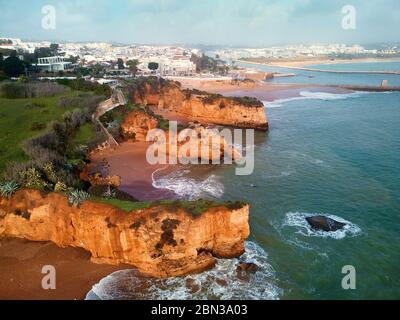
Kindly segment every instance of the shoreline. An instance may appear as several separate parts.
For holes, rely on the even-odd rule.
[[[61,248],[51,242],[37,242],[15,238],[5,238],[0,240],[0,300],[83,300],[91,289],[97,283],[103,278],[116,271],[127,269],[133,269],[133,266],[117,265],[96,264],[90,261],[90,253],[80,248]],[[43,277],[47,274],[42,274],[42,268],[46,265],[51,265],[55,267],[56,273],[56,290],[44,290],[41,285]]]
[[[90,155],[91,166],[95,166],[100,163],[103,159],[107,159],[110,166],[109,171],[109,175],[116,175],[121,177],[121,184],[119,189],[128,193],[140,201],[156,201],[166,199],[173,199],[177,196],[170,191],[154,187],[153,182],[153,177],[156,172],[172,169],[170,165],[162,165],[158,164],[154,165],[148,163],[146,159],[146,151],[150,143],[148,142],[123,142],[113,150],[107,148],[96,152]]]
[[[212,81],[204,82],[199,88],[198,81],[185,80],[187,81],[182,82],[182,87],[186,89],[203,89],[207,86],[207,91],[211,93],[220,94],[228,96],[232,96],[243,97],[248,96],[256,98],[262,101],[272,102],[275,100],[289,98],[300,97],[300,91],[309,91],[314,92],[319,91],[330,93],[335,93],[340,94],[353,92],[353,90],[341,87],[329,85],[307,84],[283,83],[271,83],[259,81],[254,82],[253,85],[249,86],[245,84],[241,85]],[[168,115],[163,114],[167,118],[168,120]]]
[[[400,62],[400,57],[393,57],[389,58],[365,58],[343,59],[337,59],[333,60],[329,59],[304,60],[288,60],[265,62],[256,62],[238,59],[237,62],[268,66],[275,67],[289,68],[294,67],[303,67],[313,65],[330,65],[341,64],[358,63],[391,62]]]
[[[101,279],[116,271],[126,269],[133,269],[133,266],[116,265],[118,266],[96,264],[90,261],[90,254],[82,249],[76,248],[60,248],[50,242],[35,242],[18,239],[1,239],[0,244],[0,280],[2,284],[0,291],[0,299],[84,299],[94,284],[98,283]],[[121,190],[129,193],[140,201],[155,201],[163,199],[176,199],[177,195],[173,191],[153,187],[154,178],[180,168],[176,166],[150,165],[145,158],[147,148],[150,143],[146,142],[124,142],[114,149],[109,148],[98,151],[89,156],[93,164],[106,158],[110,165],[110,175],[118,175],[122,177]],[[345,89],[326,86],[305,84],[275,84],[260,82],[255,82],[251,85],[234,85],[220,80],[208,79],[203,82],[207,87],[207,91],[224,95],[245,96],[252,96],[263,101],[268,101],[299,96],[300,91],[308,90],[342,93],[353,92]],[[40,272],[43,265],[55,265],[57,272],[57,284],[61,290],[43,290],[40,285],[44,275]],[[199,84],[194,80],[185,84],[194,88]]]

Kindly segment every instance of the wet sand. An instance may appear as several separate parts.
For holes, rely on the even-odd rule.
[[[0,242],[0,300],[12,300],[16,299],[21,300],[63,300],[84,299],[86,295],[97,282],[104,277],[118,270],[126,269],[131,267],[123,265],[119,266],[95,264],[90,261],[90,254],[84,250],[79,248],[60,248],[50,242],[33,242],[21,239],[2,239]],[[44,290],[41,285],[42,279],[46,275],[41,273],[42,267],[46,265],[53,265],[56,270],[56,290]]]
[[[149,164],[146,158],[146,151],[150,143],[146,142],[123,142],[115,149],[104,149],[89,156],[93,166],[101,162],[105,157],[110,165],[109,175],[117,175],[121,177],[121,184],[120,189],[130,194],[137,199],[141,201],[151,201],[166,199],[173,199],[176,195],[170,191],[163,189],[158,189],[153,186],[153,180],[152,176],[154,172],[166,172],[171,169],[169,165]]]

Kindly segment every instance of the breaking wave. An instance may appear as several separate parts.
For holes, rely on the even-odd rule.
[[[294,212],[290,212],[286,214],[282,227],[293,227],[297,229],[296,233],[304,236],[308,236],[328,238],[328,237],[336,239],[342,239],[347,236],[355,236],[361,233],[361,229],[356,225],[340,217],[333,215],[328,214],[312,213]],[[330,232],[326,232],[321,230],[316,230],[311,227],[306,220],[307,217],[315,216],[316,215],[323,215],[327,217],[346,224],[342,229],[335,231]]]
[[[104,278],[98,283],[94,285],[92,289],[86,296],[86,300],[144,300],[148,299],[167,300],[202,300],[211,299],[228,300],[232,299],[239,300],[276,300],[283,294],[283,290],[276,285],[277,281],[274,270],[268,262],[268,257],[265,251],[255,243],[249,241],[245,243],[246,252],[240,258],[230,259],[218,259],[214,268],[200,274],[164,279],[159,279],[143,276],[136,270],[123,270],[115,272]],[[236,275],[236,267],[239,262],[251,262],[257,265],[258,269],[248,280],[240,280]],[[189,288],[187,285],[188,281],[192,284]]]
[[[368,94],[368,92],[358,92],[358,91],[350,93],[339,94],[339,93],[318,92],[304,91],[300,91],[300,96],[296,97],[287,98],[279,99],[272,101],[263,101],[265,108],[275,108],[282,107],[282,105],[288,102],[300,100],[325,100],[323,101],[332,100],[342,100],[350,98],[357,98],[363,95]]]
[[[180,198],[191,200],[199,199],[204,197],[221,198],[224,193],[224,185],[220,180],[221,178],[213,174],[209,175],[205,178],[196,178],[188,177],[191,171],[187,169],[183,170],[177,170],[159,178],[155,178],[155,175],[160,169],[153,172],[152,179],[152,184],[154,188],[161,189],[166,189],[172,191]]]

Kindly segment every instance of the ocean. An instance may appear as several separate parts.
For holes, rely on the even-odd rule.
[[[233,166],[223,166],[197,174],[195,170],[184,168],[155,181],[155,186],[172,190],[184,198],[238,199],[249,201],[252,207],[250,217],[251,235],[246,245],[246,255],[232,260],[220,259],[214,269],[198,275],[162,280],[142,278],[133,270],[119,271],[101,280],[88,295],[88,299],[343,299],[400,299],[400,92],[335,94],[331,93],[302,91],[298,97],[264,102],[270,125],[269,133],[257,132],[255,142],[255,172],[249,176],[236,176]],[[315,73],[312,78],[300,71],[299,76],[272,80],[276,82],[379,85],[380,80],[389,78],[389,84],[396,85],[400,84],[400,76]],[[330,233],[312,230],[305,221],[305,216],[322,214],[347,223],[343,230]],[[260,268],[248,283],[237,279],[234,267],[239,260],[255,262]],[[354,266],[356,273],[356,290],[344,290],[341,285],[343,277],[342,268],[348,265]],[[194,279],[202,288],[199,292],[191,293],[185,284],[187,278]],[[400,70],[398,62],[378,63],[381,70]],[[338,64],[323,67],[354,71],[354,64]],[[357,70],[368,70],[374,66],[365,63],[357,65]],[[144,289],[139,293],[134,289],[139,286]],[[219,284],[223,279],[226,285]]]

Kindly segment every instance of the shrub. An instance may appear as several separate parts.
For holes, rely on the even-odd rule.
[[[44,129],[45,127],[46,126],[42,123],[38,122],[33,122],[30,128],[33,131],[39,131]]]
[[[44,108],[47,106],[43,103],[33,102],[28,102],[24,107],[28,109],[40,108]]]
[[[245,96],[246,97],[230,97],[233,101],[239,104],[241,104],[245,106],[250,106],[250,107],[254,106],[263,107],[263,103],[259,100],[257,98]]]
[[[90,194],[87,193],[87,192],[80,190],[74,190],[68,193],[68,200],[70,205],[78,207],[82,204],[81,203],[90,198]]]
[[[50,184],[46,182],[41,173],[38,169],[32,167],[26,170],[19,173],[24,182],[23,185],[28,188],[43,190],[49,189],[50,185]]]
[[[18,190],[19,186],[16,182],[15,182],[12,181],[1,184],[0,185],[0,195],[3,197],[11,197],[12,194],[17,190]]]
[[[105,98],[104,96],[82,95],[81,95],[77,97],[60,97],[59,100],[59,106],[63,108],[71,107],[82,108],[87,108],[90,113],[94,113],[95,109],[96,109],[98,104]]]
[[[112,91],[110,87],[106,85],[102,85],[98,83],[94,82],[87,81],[81,78],[73,80],[58,80],[57,82],[60,84],[68,86],[72,89],[74,90],[81,91],[93,91],[95,94],[107,96],[111,96]]]
[[[54,192],[67,192],[68,190],[68,188],[66,184],[61,182],[57,182],[54,187]]]
[[[58,182],[58,178],[56,173],[54,169],[54,167],[52,163],[48,163],[43,166],[43,170],[46,176],[49,181],[56,184]]]
[[[129,194],[116,188],[112,186],[104,185],[99,185],[95,186],[91,186],[88,190],[89,194],[94,197],[101,198],[113,198],[124,201],[130,201],[137,202],[137,199],[136,199]]]

